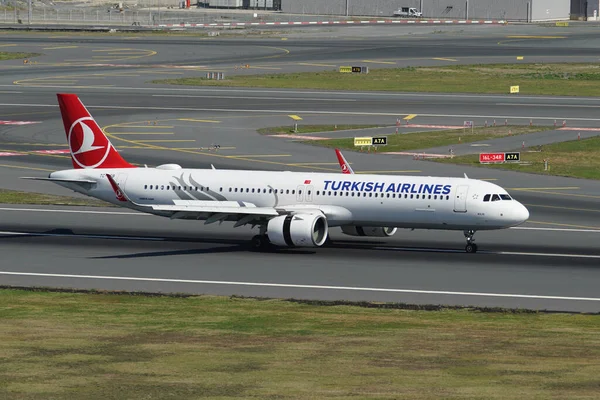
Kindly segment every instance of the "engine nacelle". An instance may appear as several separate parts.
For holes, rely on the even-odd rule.
[[[328,223],[326,217],[322,214],[296,214],[276,217],[269,220],[267,227],[267,232],[269,240],[272,244],[279,246],[296,247],[319,247],[323,245],[327,239],[328,235]]]
[[[167,170],[179,170],[183,168],[180,165],[176,164],[163,164],[158,166],[157,165],[156,169]]]
[[[343,233],[347,235],[353,236],[380,237],[386,237],[394,235],[398,229],[395,227],[373,227],[351,226],[342,226],[341,228]]]

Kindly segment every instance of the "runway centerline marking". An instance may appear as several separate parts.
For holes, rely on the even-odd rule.
[[[600,108],[600,105],[589,105],[567,104],[550,104],[542,103],[538,104],[532,103],[496,103],[496,105],[522,106],[533,107],[559,107],[563,108],[567,107],[572,108]]]
[[[600,298],[586,297],[554,296],[546,295],[504,293],[471,292],[451,291],[384,288],[361,287],[347,286],[315,285],[303,284],[273,283],[258,282],[226,281],[180,279],[122,276],[86,275],[45,273],[4,271],[0,271],[0,275],[64,278],[104,280],[112,280],[175,283],[200,284],[234,286],[245,286],[289,288],[330,290],[360,291],[417,294],[460,296],[487,297],[514,298],[544,300],[581,301],[599,302]]]
[[[596,212],[594,213],[600,212],[600,209],[587,209],[579,208],[567,207],[553,206],[545,205],[531,204],[523,203],[523,205],[531,207],[546,208],[556,209],[569,210],[575,211],[592,212]]]
[[[330,101],[347,102],[355,102],[358,100],[352,99],[328,98],[305,98],[283,97],[278,97],[244,96],[223,96],[201,95],[167,95],[155,94],[151,97],[163,97],[186,98],[203,98],[226,99],[241,99],[264,100],[280,100],[297,101],[295,100],[304,101],[325,101],[332,102]]]
[[[4,231],[0,231],[0,235],[15,236],[45,237],[78,237],[83,238],[106,239],[129,240],[159,241],[165,241],[168,239],[156,237],[147,237],[125,236],[98,235],[90,234],[68,234],[46,233],[34,233],[20,232]]]
[[[303,94],[320,95],[324,92],[306,90],[253,88],[230,88],[200,87],[191,88],[169,87],[134,87],[116,86],[109,88],[114,90],[135,91],[156,91],[179,92],[226,92],[235,93],[240,92],[278,94],[284,95],[293,94]],[[338,95],[344,98],[349,96],[388,97],[421,97],[458,98],[473,98],[496,99],[514,100],[514,96],[494,94],[446,94],[440,93],[436,94],[432,93],[385,93],[379,92],[373,93],[365,91],[361,92],[352,91],[344,92],[331,90],[333,91],[327,91],[327,95]],[[585,101],[598,103],[600,99],[589,97],[576,97],[570,98],[546,96],[520,96],[519,99],[535,100],[574,101]],[[0,85],[0,87],[14,87],[14,85]],[[523,105],[519,102],[518,106]],[[98,87],[104,89],[104,86]],[[399,115],[395,112],[393,115]],[[558,119],[560,117],[553,117]]]
[[[494,251],[493,251],[478,250],[478,254],[499,255],[516,255],[523,256],[546,257],[573,258],[600,259],[600,255],[574,254],[547,253],[529,252]],[[433,252],[434,253],[464,253],[464,250],[452,249],[439,249],[429,248],[407,247],[373,247],[374,250],[401,251]]]
[[[513,227],[508,229],[520,230],[524,230],[545,231],[568,232],[591,233],[600,233],[600,229],[584,229],[562,228],[547,228],[527,227]]]
[[[59,46],[57,47],[49,47],[43,48],[43,50],[47,50],[60,49],[77,48],[79,47],[77,46]]]
[[[312,63],[298,63],[298,65],[312,66],[327,67],[336,67],[337,65],[328,64]]]
[[[550,222],[540,221],[536,221],[528,220],[527,223],[545,225],[550,225],[568,227],[595,230],[600,229],[600,227],[589,226],[581,225],[570,224],[560,223]]]
[[[209,112],[250,113],[255,114],[259,113],[270,114],[292,114],[296,113],[322,115],[354,115],[377,116],[390,116],[397,117],[399,113],[385,112],[336,111],[304,110],[283,110],[261,109],[252,109],[204,108],[171,107],[139,106],[126,106],[104,105],[99,105],[95,106],[85,106],[89,109],[149,110],[170,111],[194,111]],[[557,119],[567,119],[581,121],[590,121],[599,122],[600,118],[578,118],[559,116],[550,117],[532,116],[498,115],[452,114],[432,114],[420,113],[419,116],[432,117],[443,117],[448,118],[452,117],[461,118],[494,118],[499,119],[506,118],[524,120],[534,119],[551,121]],[[32,103],[26,104],[4,103],[0,103],[0,106],[27,107],[57,107],[52,104],[39,104]],[[93,86],[80,86],[78,87],[91,88]],[[97,88],[106,89],[106,86],[100,86]],[[43,86],[47,88],[53,86]],[[70,88],[77,87],[72,85]]]
[[[192,122],[211,123],[219,123],[222,121],[214,120],[197,119],[185,118],[180,118],[177,120],[181,121]]]
[[[370,63],[383,64],[389,64],[393,65],[398,63],[395,62],[386,61],[370,60],[362,60],[362,62]]]

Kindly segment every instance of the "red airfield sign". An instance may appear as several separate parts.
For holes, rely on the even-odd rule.
[[[495,163],[504,162],[505,160],[505,153],[501,152],[503,153],[480,153],[479,158],[479,162],[482,163]]]

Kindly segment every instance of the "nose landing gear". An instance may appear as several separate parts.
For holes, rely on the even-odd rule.
[[[476,253],[477,251],[477,246],[474,242],[474,238],[473,237],[476,231],[472,230],[465,230],[464,233],[467,243],[465,247],[465,251],[468,253]]]

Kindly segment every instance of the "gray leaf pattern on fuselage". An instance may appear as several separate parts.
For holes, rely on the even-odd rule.
[[[211,196],[213,198],[208,200],[226,201],[227,199],[225,196],[221,195],[214,191],[210,190],[206,190],[202,192]],[[192,184],[197,187],[201,187],[205,188],[207,187],[201,184],[200,184],[194,180],[190,173],[190,175],[189,179]]]

